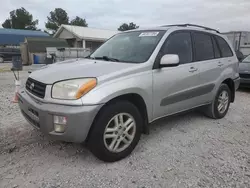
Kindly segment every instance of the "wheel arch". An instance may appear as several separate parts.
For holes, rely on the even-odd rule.
[[[221,83],[227,84],[225,85],[228,85],[229,88],[231,92],[231,102],[234,102],[235,98],[235,88],[234,81],[230,78],[226,79]]]
[[[139,111],[143,119],[143,133],[147,134],[149,133],[148,126],[149,119],[147,107],[145,101],[142,96],[136,93],[129,93],[121,95],[115,97],[111,99],[102,106],[99,110],[93,121],[89,131],[88,134],[88,135],[86,139],[86,143],[89,139],[89,135],[90,135],[94,124],[98,117],[105,108],[106,106],[116,102],[119,101],[128,101],[135,105]]]

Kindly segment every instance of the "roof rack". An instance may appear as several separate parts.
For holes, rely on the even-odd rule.
[[[173,25],[164,25],[161,27],[169,27],[173,26],[186,27],[190,26],[202,28],[206,30],[209,30],[214,31],[218,33],[220,33],[218,30],[207,27],[201,26],[202,25],[190,24],[177,24]]]

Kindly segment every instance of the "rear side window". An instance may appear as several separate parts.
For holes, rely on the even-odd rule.
[[[211,36],[203,33],[199,33],[195,32],[196,33],[193,33],[194,44],[195,52],[195,59],[196,61],[200,61],[209,60],[214,58],[214,53],[212,40]]]
[[[215,36],[215,37],[217,41],[222,54],[222,57],[229,57],[233,56],[233,52],[232,52],[230,47],[226,41],[221,37],[217,36]]]
[[[175,54],[179,55],[180,63],[180,64],[184,64],[192,62],[192,49],[191,34],[188,32],[179,32],[171,35],[167,38],[161,49],[160,54],[161,57],[166,54]]]
[[[213,35],[212,39],[214,51],[214,54],[215,58],[220,58],[221,57],[219,48],[217,43]]]

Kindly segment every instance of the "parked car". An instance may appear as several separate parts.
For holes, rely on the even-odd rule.
[[[3,63],[4,62],[4,58],[3,55],[0,54],[0,63]]]
[[[21,58],[21,54],[20,49],[16,48],[0,47],[0,63],[3,63],[5,61],[11,61],[13,56],[20,56]]]
[[[246,87],[250,88],[250,55],[248,56],[241,62],[240,61],[239,67],[240,83],[240,87]]]
[[[245,57],[244,54],[239,50],[237,50],[236,53],[236,55],[240,63]]]
[[[217,31],[212,29],[200,26],[187,24],[183,25],[164,26],[150,29],[138,29],[117,34],[104,43],[93,53],[85,59],[73,62],[63,62],[52,64],[30,74],[25,87],[19,91],[19,104],[22,113],[29,123],[44,133],[56,139],[71,142],[85,142],[94,155],[104,161],[117,161],[129,155],[137,144],[142,133],[148,132],[148,125],[158,119],[164,117],[201,106],[206,115],[215,119],[223,118],[227,113],[230,104],[235,98],[235,91],[238,87],[240,82],[238,70],[238,61],[235,53],[226,38]]]

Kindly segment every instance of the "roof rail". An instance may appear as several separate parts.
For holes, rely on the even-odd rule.
[[[201,26],[202,25],[190,24],[177,24],[173,25],[164,25],[161,27],[169,27],[173,26],[186,27],[190,26],[202,28],[206,30],[209,30],[214,31],[218,33],[220,33],[218,30],[207,27]]]

